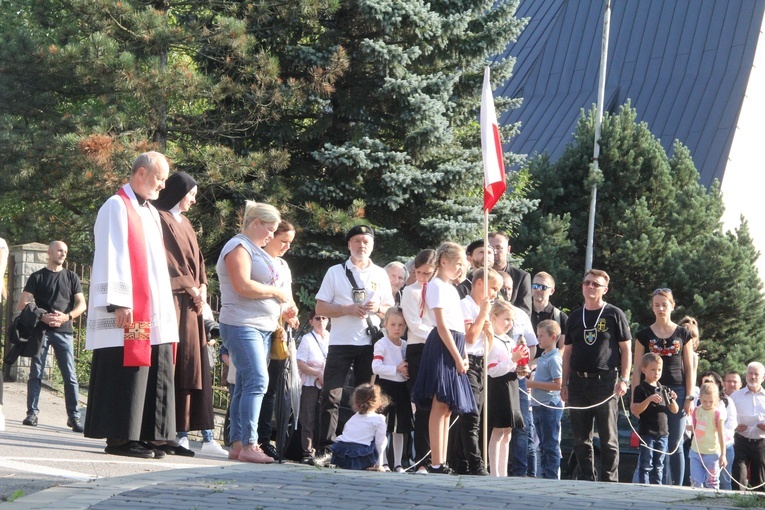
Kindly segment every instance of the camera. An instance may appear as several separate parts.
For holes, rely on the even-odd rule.
[[[374,343],[382,338],[383,338],[384,334],[382,330],[378,327],[370,324],[366,329],[366,333],[371,337],[372,343]]]

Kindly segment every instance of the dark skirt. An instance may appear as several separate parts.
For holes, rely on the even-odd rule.
[[[124,349],[120,347],[97,349],[93,351],[86,417],[84,427],[84,437],[120,440],[172,440],[176,435],[173,353],[173,343],[151,346],[151,367],[123,367]]]
[[[518,429],[524,428],[523,416],[520,407],[519,387],[517,379],[517,375],[514,371],[497,378],[492,377],[488,377],[487,385],[488,391],[488,420],[490,428],[506,428],[510,427]]]
[[[387,432],[392,433],[410,433],[414,428],[414,421],[409,392],[407,388],[406,382],[399,382],[387,380],[377,377],[377,383],[385,394],[390,398],[390,405],[385,409],[385,413],[387,424]]]
[[[374,439],[370,445],[339,441],[331,445],[330,449],[332,453],[331,463],[342,469],[359,470],[363,470],[374,466],[379,462]]]
[[[427,338],[423,352],[417,380],[412,390],[412,401],[418,406],[425,408],[431,408],[434,395],[438,401],[448,405],[451,411],[455,413],[477,413],[477,408],[469,379],[467,374],[458,374],[453,357],[438,334],[438,330],[435,327]],[[464,356],[465,350],[465,334],[453,331],[451,333],[459,352]]]

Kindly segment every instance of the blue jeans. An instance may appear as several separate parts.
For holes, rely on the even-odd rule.
[[[663,436],[655,434],[643,434],[641,437],[648,447],[640,445],[638,464],[638,483],[662,485],[663,480],[664,462],[667,450],[668,440],[668,436]]]
[[[735,456],[734,444],[731,444],[726,447],[726,455],[727,467],[728,471],[724,470],[721,470],[720,475],[720,490],[732,490],[732,481],[729,472],[734,464]]]
[[[719,489],[719,454],[700,454],[691,450],[690,455],[690,464],[691,486],[695,488],[706,488]]]
[[[201,430],[201,434],[202,436],[203,442],[207,443],[208,442],[212,442],[213,438],[213,432],[210,428],[206,430]],[[177,431],[177,437],[180,438],[188,437],[188,431]]]
[[[520,399],[519,399],[521,412],[524,422],[525,427],[522,429],[514,429],[511,437],[512,459],[512,464],[509,475],[523,477],[527,476],[536,477],[536,447],[533,442],[534,434],[534,421],[533,421],[529,398],[527,394],[526,378],[518,379]]]
[[[541,477],[548,479],[558,479],[561,459],[560,440],[560,434],[561,422],[563,411],[562,407],[554,409],[537,405],[532,407],[533,419],[535,429],[539,438],[539,443],[541,459]]]
[[[220,323],[221,338],[229,352],[230,359],[236,368],[236,383],[230,406],[231,413],[230,422],[230,442],[242,441],[243,445],[257,444],[257,424],[260,413],[263,397],[268,387],[268,374],[267,365],[272,333],[251,327],[235,326]]]
[[[79,388],[75,368],[72,333],[55,332],[46,329],[44,333],[43,348],[39,357],[32,357],[28,382],[27,405],[27,414],[39,415],[39,399],[42,383],[42,375],[44,371],[49,347],[53,347],[56,360],[64,382],[66,412],[69,418],[80,419],[80,413],[78,409]]]
[[[669,435],[668,440],[667,451],[672,452],[677,445],[677,451],[672,455],[668,455],[665,461],[665,465],[663,485],[682,485],[684,480],[686,467],[685,462],[686,458],[684,448],[684,434],[686,422],[684,408],[686,393],[685,386],[669,386],[677,395],[677,402],[680,407],[678,413],[667,413]]]

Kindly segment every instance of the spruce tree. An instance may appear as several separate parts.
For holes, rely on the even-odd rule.
[[[761,284],[754,263],[758,255],[754,250],[745,221],[736,232],[723,232],[721,221],[723,209],[721,194],[717,182],[707,189],[702,186],[687,148],[676,141],[670,159],[646,123],[636,123],[636,112],[627,104],[614,115],[605,115],[602,126],[600,168],[595,235],[593,267],[607,270],[612,280],[606,299],[628,312],[635,330],[649,325],[655,320],[649,304],[652,290],[662,287],[671,288],[677,304],[673,319],[678,320],[687,314],[698,318],[701,329],[701,369],[711,367],[721,373],[728,368],[742,369],[749,361],[762,359],[765,354],[765,306],[761,293]],[[524,218],[517,247],[528,252],[525,263],[535,271],[546,270],[557,279],[556,304],[576,309],[582,301],[580,283],[583,272],[591,185],[590,162],[593,147],[594,115],[592,111],[580,120],[572,142],[558,161],[553,163],[543,156],[529,163],[529,172],[536,186],[529,196],[539,200],[539,208]]]

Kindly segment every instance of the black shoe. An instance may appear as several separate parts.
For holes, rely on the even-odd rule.
[[[195,457],[195,452],[191,450],[181,446],[175,446],[168,444],[162,444],[164,445],[154,446],[168,455],[175,455],[189,457]]]
[[[67,422],[67,427],[71,428],[73,432],[78,433],[82,433],[84,430],[83,426],[78,418],[70,417]]]
[[[161,459],[166,457],[167,455],[166,451],[162,449],[158,446],[148,441],[139,441],[138,444],[147,450],[153,453],[153,458],[157,459]]]
[[[301,463],[306,465],[310,465],[312,466],[316,465],[316,459],[311,455],[307,455],[302,458]]]
[[[433,474],[454,474],[454,471],[445,465],[443,464],[437,468],[432,467],[431,465],[428,469],[428,473]]]
[[[281,458],[277,451],[274,445],[270,442],[264,442],[259,444],[260,447],[263,452],[270,457],[276,459]]]
[[[23,425],[32,426],[36,427],[38,424],[38,417],[35,413],[31,413],[27,415],[27,416],[22,422]]]
[[[489,473],[485,468],[481,467],[480,468],[472,470],[470,470],[469,475],[474,476],[489,476]]]
[[[106,454],[130,457],[146,459],[153,458],[155,457],[153,450],[146,448],[136,441],[130,441],[125,444],[120,446],[111,446],[107,445],[104,451]]]

